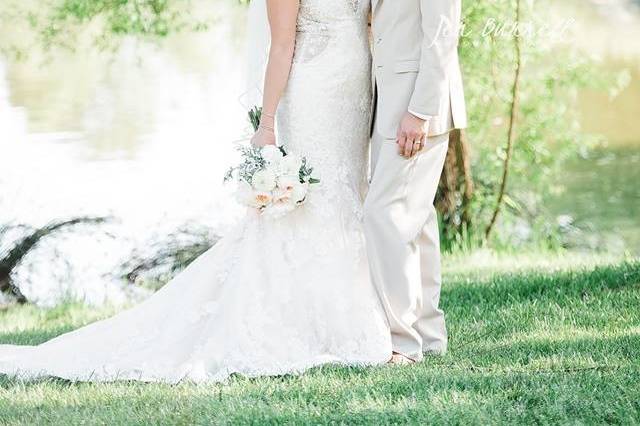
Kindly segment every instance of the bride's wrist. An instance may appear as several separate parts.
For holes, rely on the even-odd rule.
[[[265,125],[269,127],[274,127],[275,121],[276,120],[272,117],[267,115],[262,114],[260,121],[260,125]]]
[[[275,113],[271,113],[265,112],[264,111],[261,113],[261,117],[265,117],[271,119],[271,120],[275,120]]]

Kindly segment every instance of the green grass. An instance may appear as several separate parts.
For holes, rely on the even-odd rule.
[[[75,384],[59,380],[45,380],[27,384],[0,377],[0,424],[313,424],[472,424],[640,424],[640,261],[563,257],[551,254],[545,259],[523,256],[499,258],[488,256],[447,261],[443,296],[450,332],[450,353],[441,357],[430,357],[416,366],[357,369],[322,367],[301,376],[250,380],[238,377],[225,385],[152,385],[132,383],[102,384]],[[106,314],[69,306],[46,311],[32,307],[14,308],[0,313],[0,343],[37,343]]]

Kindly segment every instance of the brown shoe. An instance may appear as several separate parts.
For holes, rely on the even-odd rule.
[[[416,361],[404,355],[394,352],[393,353],[390,359],[387,363],[387,364],[392,365],[410,365],[415,364]]]

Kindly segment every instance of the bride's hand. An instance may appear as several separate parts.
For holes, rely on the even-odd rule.
[[[256,147],[262,147],[268,145],[276,145],[276,139],[275,134],[273,130],[267,129],[260,127],[254,135],[251,140],[251,144]]]

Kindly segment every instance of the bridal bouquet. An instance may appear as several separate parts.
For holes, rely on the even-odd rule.
[[[240,165],[230,168],[225,177],[225,181],[235,180],[237,184],[236,198],[240,203],[272,217],[280,217],[294,210],[306,201],[310,187],[320,182],[314,175],[313,168],[309,166],[307,159],[288,152],[281,146],[268,145],[263,147],[245,146],[238,147],[242,158]],[[249,118],[256,131],[260,121],[261,111],[258,107],[249,112]]]

